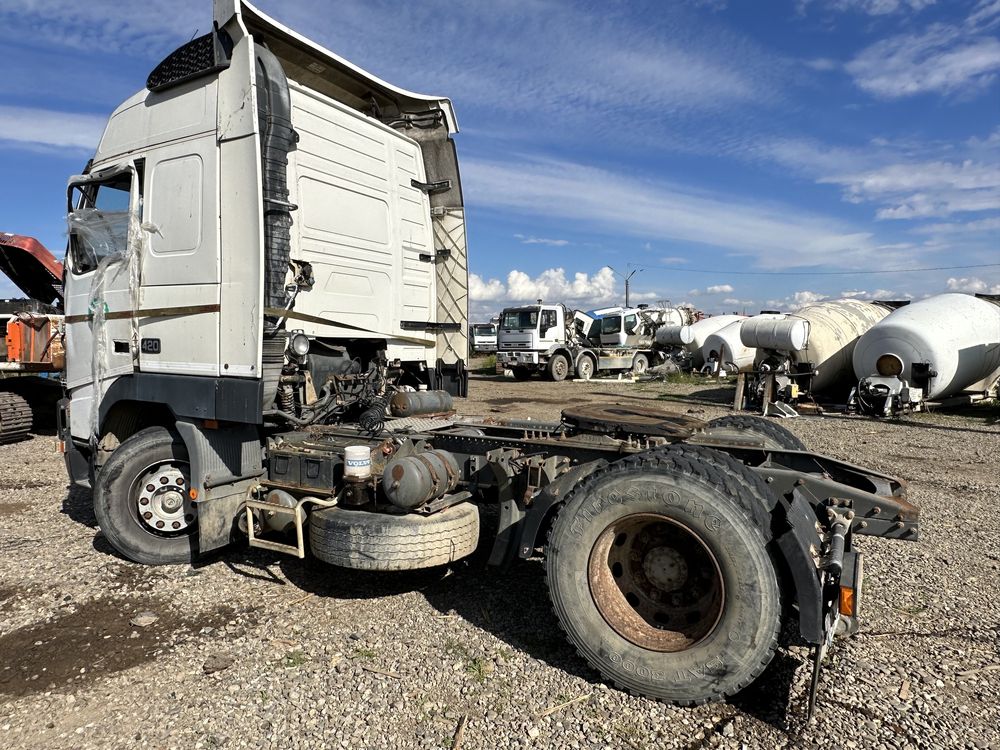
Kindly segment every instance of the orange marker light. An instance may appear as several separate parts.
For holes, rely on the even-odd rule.
[[[839,613],[846,616],[854,616],[856,613],[856,605],[855,592],[853,588],[844,586],[840,587],[839,606]]]
[[[193,487],[189,489],[188,493],[191,500],[197,500],[198,496],[198,490]]]

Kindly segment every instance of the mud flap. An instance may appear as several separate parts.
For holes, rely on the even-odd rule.
[[[264,472],[260,437],[255,426],[233,426],[208,429],[192,421],[178,420],[176,426],[187,448],[191,470],[191,488],[198,510],[198,522],[199,552],[204,553],[227,545],[230,541],[233,524],[245,501],[248,490]]]

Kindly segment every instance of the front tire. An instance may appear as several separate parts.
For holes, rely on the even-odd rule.
[[[555,382],[560,382],[565,380],[569,373],[569,360],[564,354],[555,354],[549,359],[548,369],[548,373],[551,380]]]
[[[180,437],[164,427],[151,427],[138,432],[125,440],[98,471],[94,486],[94,510],[100,529],[116,551],[134,562],[150,565],[184,564],[192,562],[197,553],[197,510],[189,500],[190,472],[187,451]]]
[[[705,464],[692,471],[691,456],[665,452],[625,459],[595,473],[571,492],[552,529],[546,553],[547,578],[554,609],[569,639],[589,664],[622,689],[685,706],[723,699],[746,687],[762,672],[773,656],[780,626],[780,594],[777,574],[766,548],[767,531],[728,489],[719,467]]]

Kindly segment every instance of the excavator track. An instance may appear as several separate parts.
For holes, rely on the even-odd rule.
[[[0,394],[0,444],[14,443],[26,439],[32,426],[33,416],[31,407],[23,397],[15,393],[3,390]]]

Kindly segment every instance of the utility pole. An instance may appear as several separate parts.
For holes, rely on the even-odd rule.
[[[630,308],[630,281],[633,276],[644,269],[640,268],[636,268],[630,271],[629,270],[633,264],[629,263],[626,267],[627,273],[623,274],[612,267],[608,266],[613,272],[624,279],[625,287],[625,307]]]

